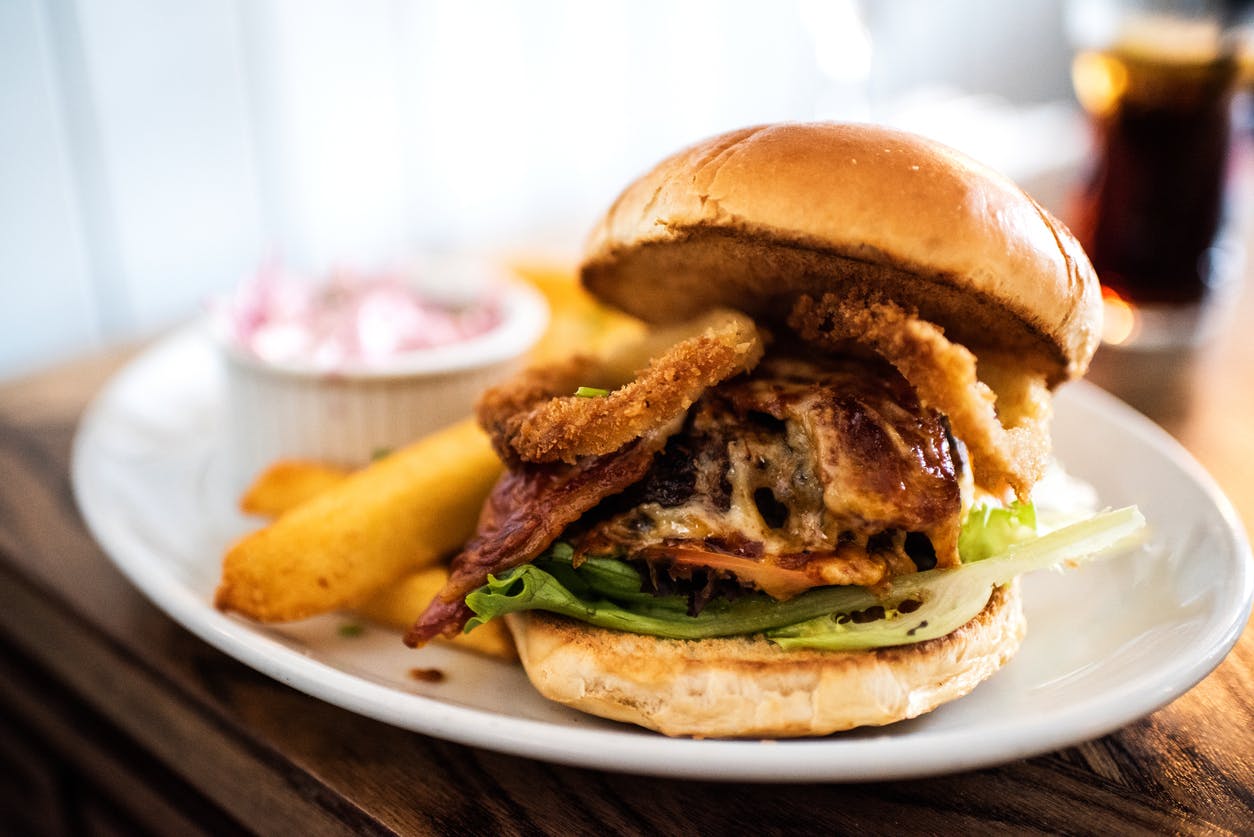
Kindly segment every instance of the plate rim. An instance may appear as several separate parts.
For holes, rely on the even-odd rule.
[[[396,689],[370,681],[288,647],[239,617],[222,614],[171,574],[148,572],[162,565],[135,556],[147,552],[145,545],[127,543],[127,533],[105,517],[87,480],[93,444],[117,395],[159,354],[193,347],[212,352],[212,345],[191,326],[168,334],[132,359],[101,388],[82,415],[72,445],[70,470],[74,497],[89,531],[110,561],[157,607],[202,640],[258,671],[315,698],[394,726],[474,747],[571,766],[669,778],[776,783],[802,781],[853,782],[918,778],[987,767],[1063,748],[1107,734],[1166,705],[1196,685],[1220,663],[1239,638],[1249,619],[1254,588],[1250,545],[1235,509],[1211,476],[1182,445],[1153,422],[1105,391],[1083,381],[1071,384],[1067,395],[1110,415],[1120,428],[1166,457],[1192,480],[1220,515],[1236,573],[1224,611],[1233,614],[1224,629],[1209,625],[1197,642],[1207,648],[1186,663],[1140,674],[1085,704],[1068,704],[1057,712],[1028,721],[994,721],[981,725],[974,741],[968,728],[929,731],[924,737],[893,737],[891,725],[867,737],[776,740],[670,738],[638,729],[585,728],[536,719],[513,717]]]

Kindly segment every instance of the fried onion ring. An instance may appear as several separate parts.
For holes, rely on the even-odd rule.
[[[870,291],[848,296],[800,297],[789,316],[789,323],[805,340],[834,349],[845,349],[851,342],[867,346],[885,358],[913,385],[922,404],[946,414],[956,436],[966,444],[977,485],[1001,495],[1009,488],[1024,500],[1048,464],[1050,401],[1044,377],[1016,371],[1009,360],[992,355],[980,358],[981,371],[994,388],[977,377],[977,358],[967,349],[946,339],[942,329]]]
[[[478,421],[490,435],[498,452],[508,461],[575,463],[580,457],[607,454],[683,414],[709,388],[737,374],[751,370],[763,355],[763,340],[752,320],[742,314],[720,309],[684,325],[659,331],[601,360],[584,356],[529,370],[484,394],[477,407]],[[613,390],[603,397],[578,397],[571,395],[581,385]]]

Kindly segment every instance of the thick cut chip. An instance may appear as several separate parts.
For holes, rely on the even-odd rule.
[[[302,460],[281,460],[272,464],[256,478],[240,499],[240,510],[248,514],[274,518],[339,484],[349,475],[350,471],[324,463]]]
[[[360,606],[357,611],[364,618],[406,632],[448,581],[449,569],[441,564],[414,573],[380,591]],[[503,660],[517,660],[517,653],[502,619],[481,626],[475,631],[453,635],[451,642],[457,647],[473,650]],[[445,641],[445,637],[438,637],[438,641]]]
[[[467,419],[386,456],[288,512],[268,526],[243,538],[227,552],[215,601],[218,607],[264,622],[296,620],[357,605],[390,584],[456,550],[473,532],[482,505],[502,469],[484,434]]]

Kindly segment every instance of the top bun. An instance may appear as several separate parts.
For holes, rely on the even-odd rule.
[[[768,125],[734,131],[703,141],[663,161],[622,193],[590,236],[582,269],[583,284],[600,299],[654,324],[684,319],[716,306],[735,307],[766,321],[782,322],[798,295],[837,292],[851,283],[869,284],[943,328],[950,338],[969,347],[1012,351],[1029,370],[1044,374],[1052,385],[1084,373],[1099,341],[1101,317],[1100,287],[1090,262],[1068,229],[1005,177],[943,145],[910,134],[867,125],[819,123]]]

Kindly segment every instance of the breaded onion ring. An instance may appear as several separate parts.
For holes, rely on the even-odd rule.
[[[872,293],[853,296],[824,295],[819,301],[805,295],[795,304],[788,321],[807,341],[842,349],[852,341],[871,348],[893,365],[914,387],[922,404],[946,414],[955,435],[967,445],[976,484],[1001,495],[1009,487],[1023,500],[1044,471],[1048,460],[1050,403],[1044,377],[1013,371],[1011,365],[996,357],[981,358],[981,367],[997,391],[977,377],[977,361],[969,350],[946,339],[941,328]]]
[[[581,357],[529,370],[485,393],[477,407],[478,419],[505,460],[575,463],[580,457],[607,454],[684,413],[709,388],[737,374],[751,370],[762,356],[764,343],[752,320],[736,312],[720,309],[684,325],[660,331],[603,359]],[[572,394],[582,385],[613,390],[603,397],[577,397]]]

